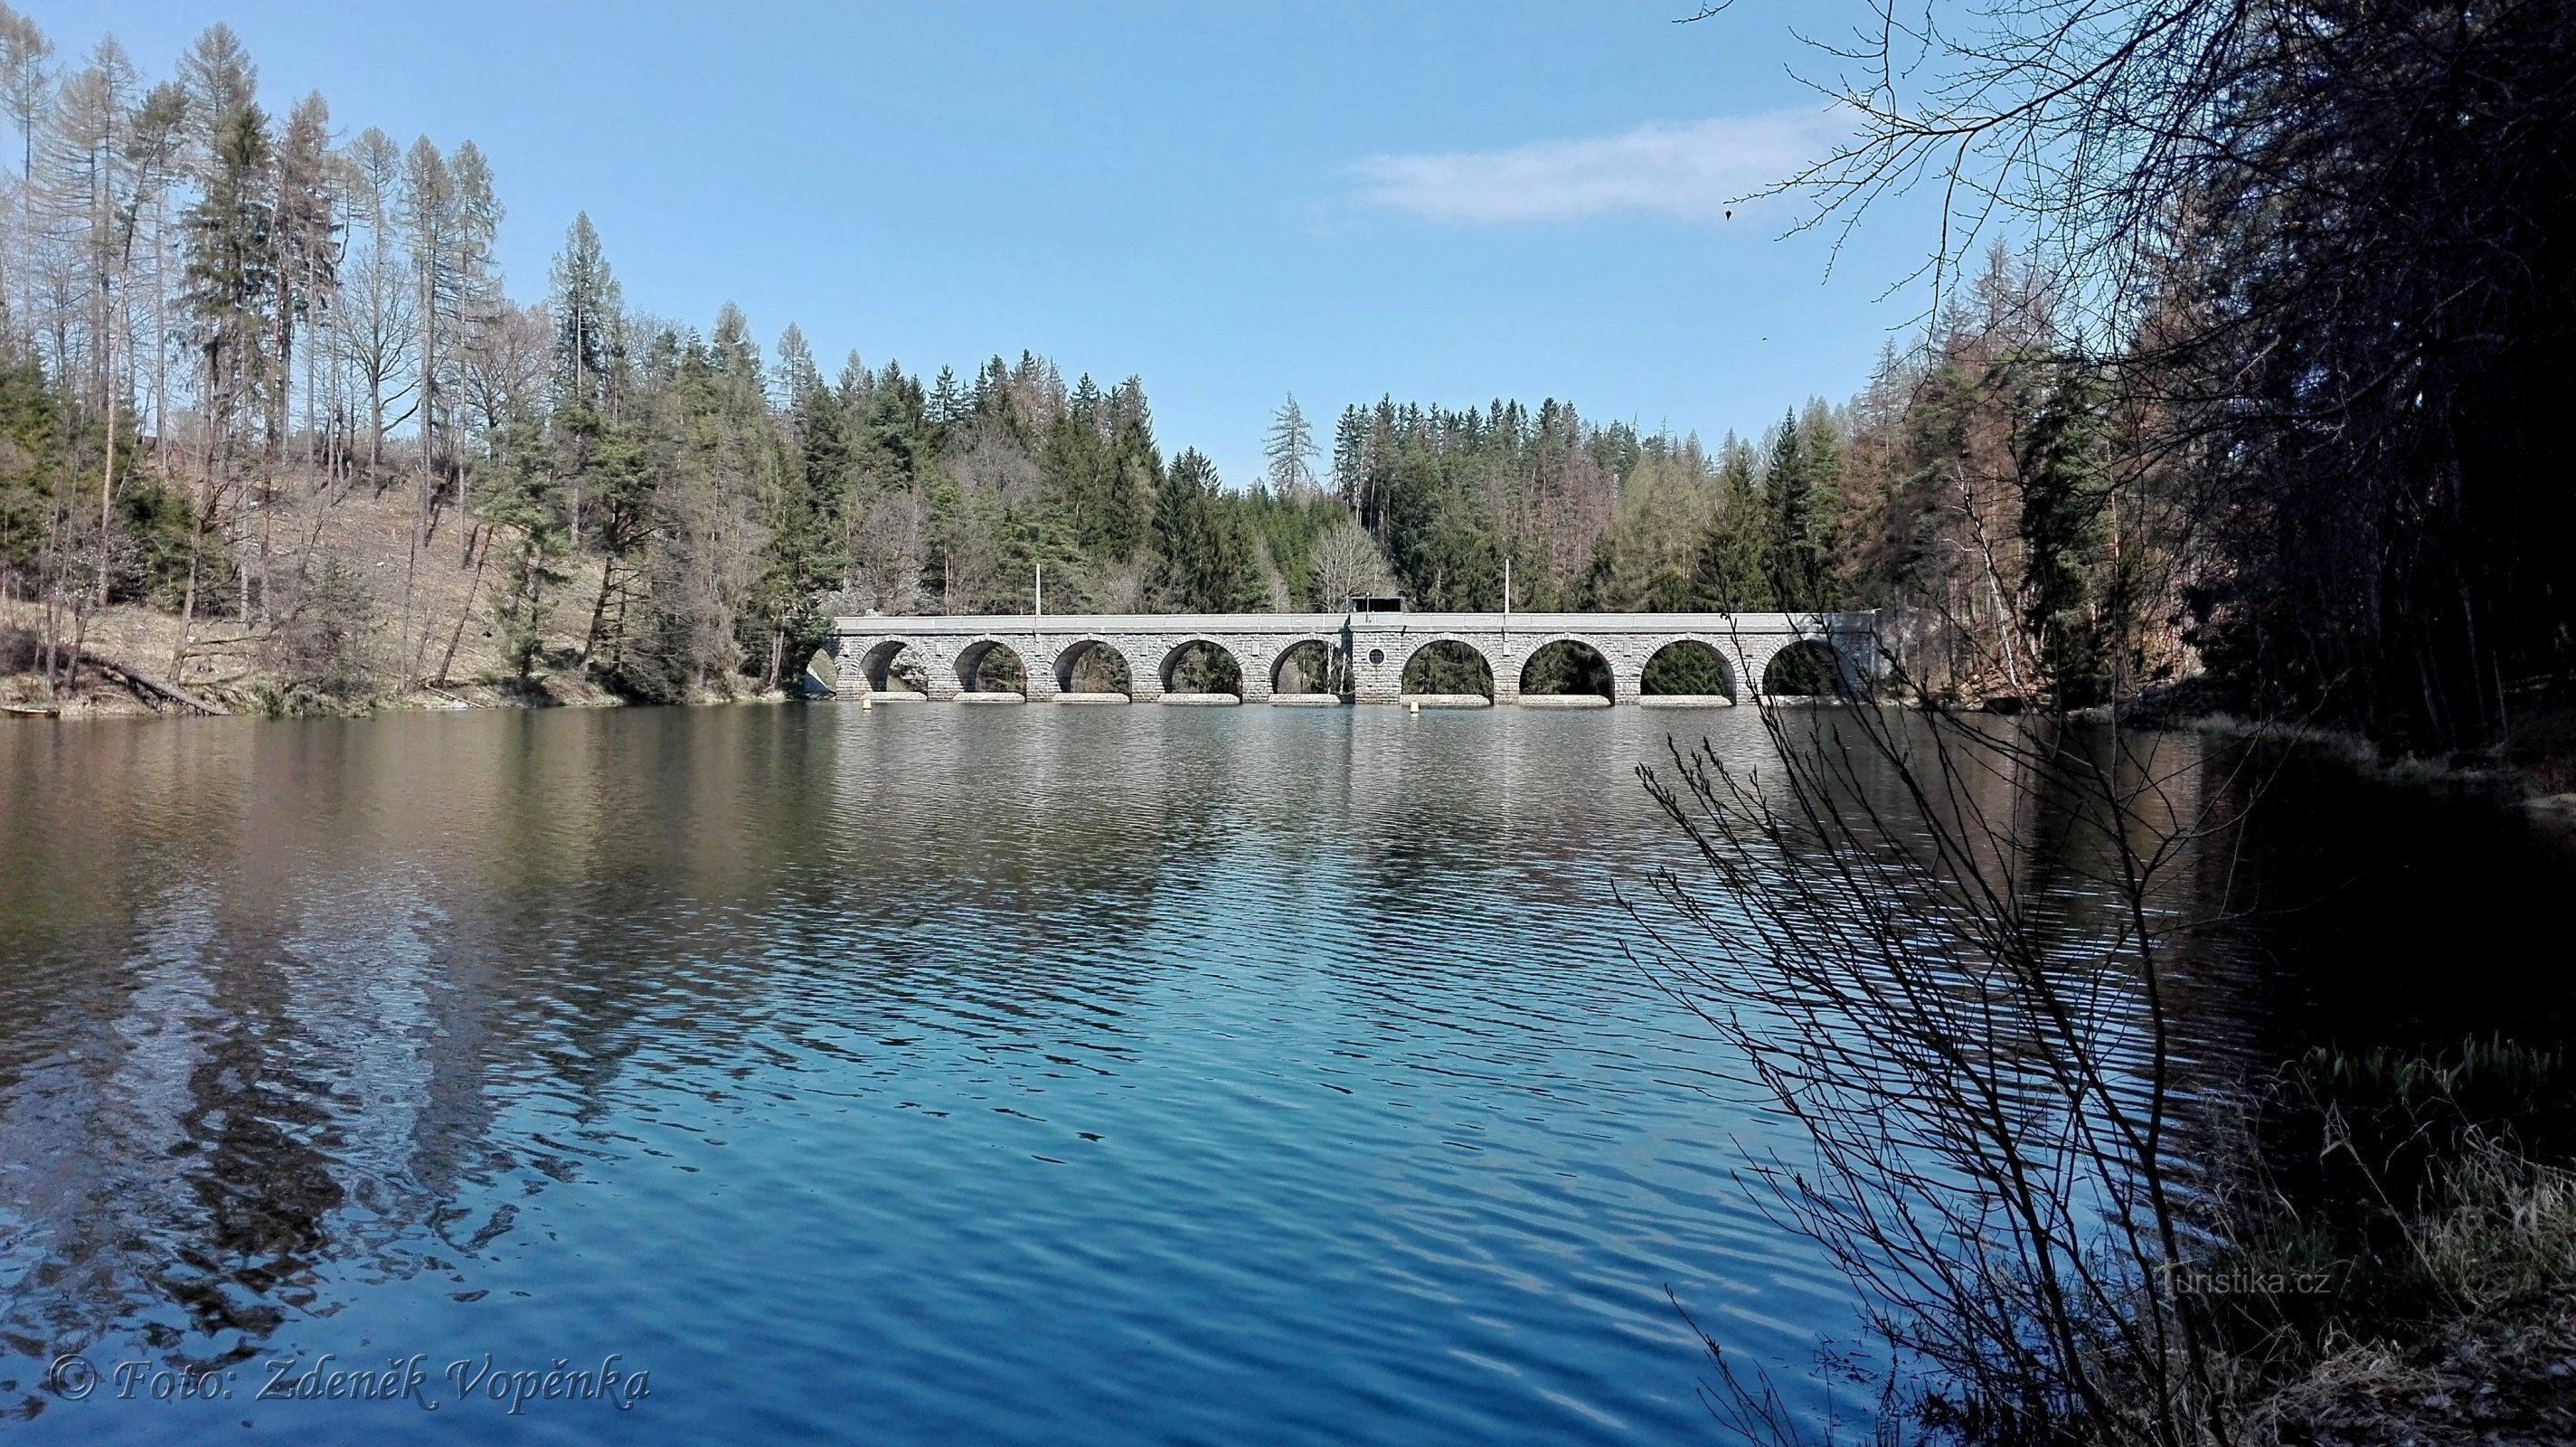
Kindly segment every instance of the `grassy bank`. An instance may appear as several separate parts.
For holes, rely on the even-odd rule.
[[[411,497],[405,490],[285,488],[258,510],[256,545],[229,565],[235,585],[201,599],[183,649],[181,618],[167,599],[48,613],[40,602],[0,597],[0,706],[57,710],[66,717],[215,711],[269,716],[355,714],[398,708],[604,706],[621,701],[591,678],[580,657],[601,583],[596,562],[582,559],[556,589],[524,680],[506,654],[508,639],[493,618],[495,570],[479,537],[472,561],[447,512],[414,565]],[[703,702],[746,695],[705,693]]]
[[[2576,1119],[2563,1052],[2474,1040],[2438,1056],[2313,1050],[2254,1105],[2240,1153],[2215,1176],[2210,1238],[2191,1263],[2193,1289],[2181,1293],[2214,1343],[2222,1421],[2233,1420],[2240,1441],[2365,1444],[2576,1441]]]

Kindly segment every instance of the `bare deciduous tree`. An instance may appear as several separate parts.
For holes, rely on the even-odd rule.
[[[1806,1152],[1751,1156],[1746,1181],[1774,1219],[1815,1242],[1856,1285],[1891,1388],[1886,1406],[1987,1441],[2093,1440],[2168,1447],[2233,1440],[2228,1385],[2174,1276],[2200,1244],[2172,1161],[2186,1109],[2173,1040],[2175,938],[2204,922],[2179,913],[2175,874],[2228,819],[2232,786],[2208,779],[2189,740],[1863,707],[1823,711],[1765,708],[1770,767],[1747,773],[1704,745],[1640,776],[1707,868],[1706,883],[1658,875],[1659,908],[1630,904],[1656,940],[1649,971],[1741,1054],[1750,1084],[1805,1135]],[[1778,1395],[1709,1340],[1721,1377],[1711,1405],[1745,1434],[1795,1440],[1805,1435]]]

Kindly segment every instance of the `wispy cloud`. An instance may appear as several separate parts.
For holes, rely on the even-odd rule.
[[[1357,202],[1446,224],[1495,225],[1571,220],[1622,213],[1659,214],[1696,222],[1716,222],[1740,199],[1818,159],[1841,132],[1829,112],[1783,111],[1678,124],[1651,123],[1617,136],[1540,142],[1494,151],[1368,157],[1355,166]]]

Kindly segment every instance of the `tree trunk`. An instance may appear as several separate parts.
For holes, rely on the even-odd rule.
[[[603,556],[601,582],[596,595],[591,619],[577,660],[586,673],[603,629],[615,562],[613,557]]]
[[[112,328],[107,340],[109,380],[105,412],[106,430],[105,460],[103,466],[94,606],[104,609],[108,604],[110,560],[109,541],[112,523],[112,503],[115,474],[118,388],[114,384],[114,333]]]
[[[49,698],[56,695],[54,672],[59,643],[60,567],[59,552],[63,507],[58,503],[48,508],[46,539],[40,552],[39,578],[45,590],[44,635],[41,657],[41,666]]]
[[[483,537],[480,555],[475,562],[466,597],[435,681],[442,686],[449,682],[449,672],[460,646],[462,634],[472,614],[475,595],[488,560],[491,544],[489,529]],[[465,528],[467,550],[470,555],[475,550],[475,529]]]
[[[200,582],[203,546],[212,507],[217,440],[223,435],[225,408],[219,405],[214,422],[205,441],[205,455],[192,530],[190,561],[177,639],[174,648],[170,672],[173,686],[185,688],[184,670]]]

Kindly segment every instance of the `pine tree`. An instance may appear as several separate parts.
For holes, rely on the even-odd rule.
[[[1149,526],[1166,480],[1163,458],[1152,431],[1150,410],[1140,379],[1131,376],[1120,384],[1101,404],[1108,442],[1109,464],[1098,531],[1101,544],[1112,558],[1131,561],[1146,544]]]
[[[513,422],[501,451],[504,461],[497,478],[484,492],[484,515],[495,532],[508,537],[500,585],[489,607],[504,659],[518,685],[527,687],[540,660],[553,596],[571,576],[559,564],[572,549],[564,483],[558,471],[559,455],[544,446],[534,419],[522,418]]]
[[[2042,674],[2059,708],[2084,708],[2106,701],[2112,691],[2116,628],[2106,626],[2106,594],[2110,591],[2109,438],[2103,383],[2096,369],[2071,358],[2055,366],[2055,384],[2031,425],[2021,453],[2020,533],[2026,548],[2023,596],[2024,625],[2034,644]]]
[[[330,112],[319,92],[308,94],[291,113],[280,141],[276,170],[276,218],[280,292],[276,321],[276,358],[283,377],[274,397],[273,436],[288,431],[287,405],[292,383],[297,327],[313,331],[336,300],[342,247],[337,217],[341,205],[340,172],[330,156]],[[321,347],[306,341],[305,462],[309,473],[313,463],[315,364]]]
[[[1773,583],[1773,508],[1756,482],[1751,448],[1731,435],[1722,449],[1719,467],[1720,512],[1703,538],[1695,563],[1693,582],[1698,605],[1723,612],[1765,612],[1780,607]]]
[[[225,485],[224,463],[236,418],[258,401],[259,389],[270,380],[262,345],[275,283],[274,212],[265,177],[272,153],[265,114],[255,105],[244,103],[227,116],[214,132],[214,148],[205,164],[199,201],[189,214],[188,284],[209,411],[210,440],[196,506],[196,534],[178,644],[171,667],[173,678],[183,678],[188,634],[197,603],[205,536]]]
[[[946,427],[964,422],[972,416],[973,410],[966,393],[962,390],[953,368],[943,366],[931,391],[928,412],[929,421],[936,426]]]
[[[585,212],[578,213],[552,266],[549,314],[555,326],[551,419],[554,446],[560,455],[566,492],[566,518],[574,547],[581,545],[585,521],[584,503],[602,434],[612,424],[608,377],[621,339],[622,296],[597,234]]]
[[[1289,500],[1301,500],[1314,489],[1313,460],[1320,454],[1303,411],[1292,393],[1275,413],[1265,441],[1266,479],[1272,492]]]
[[[1332,463],[1335,490],[1342,503],[1356,514],[1368,466],[1369,418],[1357,405],[1346,406],[1336,426]]]
[[[1770,510],[1769,571],[1775,607],[1801,612],[1825,607],[1828,573],[1825,529],[1827,513],[1819,485],[1819,461],[1809,449],[1810,436],[1794,411],[1785,417],[1776,433],[1762,482]]]
[[[1229,613],[1257,608],[1262,593],[1251,532],[1239,516],[1220,505],[1219,480],[1212,463],[1193,448],[1177,457],[1163,476],[1154,512],[1158,591],[1167,607],[1180,612]]]
[[[556,407],[594,415],[606,411],[605,383],[623,309],[622,296],[598,235],[585,211],[577,214],[551,269],[550,313],[557,329],[554,382]]]
[[[797,447],[769,523],[762,565],[746,615],[749,628],[767,637],[766,660],[759,684],[763,692],[781,686],[791,665],[799,665],[829,636],[830,622],[824,607],[825,596],[840,586],[847,563],[841,548],[843,503],[850,484],[852,457],[837,399],[811,375],[810,362],[804,379],[789,403],[789,422]]]

